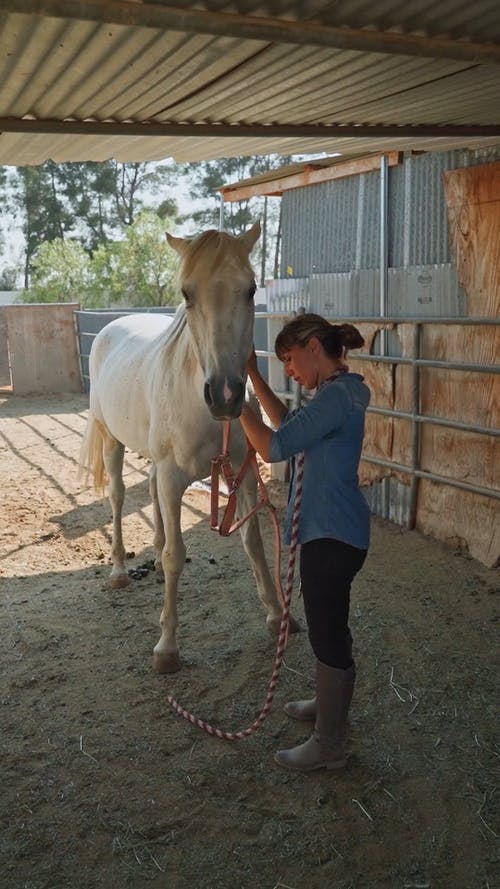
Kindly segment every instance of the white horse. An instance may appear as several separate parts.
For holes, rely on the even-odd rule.
[[[97,491],[107,486],[113,514],[111,587],[120,588],[131,582],[125,567],[125,551],[122,538],[121,516],[125,490],[122,475],[125,446],[151,460],[150,489],[154,511],[156,568],[165,575],[165,596],[161,619],[161,637],[154,649],[154,667],[160,672],[175,672],[181,665],[177,641],[177,585],[187,557],[180,525],[181,501],[185,490],[193,481],[209,475],[212,457],[219,455],[222,445],[222,420],[238,418],[245,395],[246,364],[253,343],[255,278],[248,257],[260,234],[259,222],[239,237],[211,230],[189,240],[166,235],[169,244],[181,257],[181,287],[184,301],[173,318],[150,314],[125,316],[106,325],[95,338],[90,355],[90,411],[80,457],[80,466],[92,474]],[[241,536],[255,576],[258,594],[267,611],[267,624],[274,634],[279,630],[282,608],[266,562],[257,517],[253,517],[241,527]],[[256,502],[256,482],[250,471],[238,491],[238,513],[244,516]],[[230,456],[237,467],[246,455],[246,443],[239,423],[232,424]]]

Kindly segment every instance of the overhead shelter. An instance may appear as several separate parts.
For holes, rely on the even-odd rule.
[[[355,2],[343,0],[333,5],[327,0],[272,0],[264,5],[241,0],[226,6],[215,0],[207,0],[201,9],[186,1],[172,4],[124,0],[0,0],[0,164],[38,164],[50,158],[56,161],[103,160],[112,156],[121,161],[157,160],[168,157],[188,162],[242,154],[336,152],[346,155],[394,150],[485,146],[500,139],[500,20],[497,0],[429,0]]]

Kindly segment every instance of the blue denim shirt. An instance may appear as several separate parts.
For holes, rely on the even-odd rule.
[[[370,532],[370,509],[359,487],[358,470],[363,440],[365,412],[370,400],[370,391],[359,374],[346,373],[321,385],[309,402],[297,410],[286,414],[277,430],[273,432],[270,448],[270,462],[278,462],[304,451],[303,487],[298,530],[298,542],[303,543],[320,538],[333,538],[362,549],[368,549]],[[284,528],[284,540],[290,544],[292,516],[295,498],[295,473],[293,473]]]

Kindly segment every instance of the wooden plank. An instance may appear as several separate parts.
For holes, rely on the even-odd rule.
[[[459,274],[459,279],[467,294],[468,315],[497,317],[500,306],[500,162],[472,167],[443,173],[451,242]]]
[[[446,192],[446,199],[448,207],[461,211],[468,206],[500,201],[500,161],[473,167],[448,171],[443,174]]]
[[[394,408],[394,391],[391,365],[383,363],[356,361],[356,352],[349,353],[348,363],[351,370],[362,375],[371,392],[371,406]],[[394,432],[394,418],[371,414],[366,417],[363,453],[367,455],[387,460],[393,452]],[[373,354],[374,341],[378,333],[383,329],[393,329],[394,325],[380,322],[372,324],[364,323],[355,323],[365,340],[363,351]],[[362,485],[371,484],[391,474],[391,470],[362,460],[359,471],[359,478]]]
[[[373,171],[380,169],[380,162],[381,154],[338,163],[327,166],[306,165],[303,171],[282,178],[278,176],[273,179],[247,185],[228,185],[219,189],[227,203],[244,200],[257,196],[280,196],[286,191],[297,188],[321,183]],[[386,155],[389,166],[397,166],[401,161],[401,152],[391,152]]]
[[[420,483],[418,506],[420,530],[465,553],[469,554],[480,562],[489,567],[497,567],[500,550],[500,528],[498,502],[487,498],[422,479]],[[447,581],[452,585],[453,577]]]
[[[417,529],[466,552],[490,567],[497,564],[500,554],[500,513],[498,501],[426,480],[420,480],[417,505]],[[496,491],[500,491],[500,465],[498,440],[483,434],[423,423],[419,425],[420,435],[419,461],[415,468]],[[420,413],[490,428],[500,427],[500,379],[495,375],[430,368],[420,368]],[[441,360],[484,364],[493,363],[496,333],[495,326],[470,327],[440,324],[437,318],[436,323],[423,325],[421,357]],[[411,366],[356,362],[355,353],[348,357],[351,369],[363,374],[372,394],[371,405],[411,412],[413,397],[413,371]],[[408,420],[367,414],[363,455],[377,457],[410,467],[412,463],[412,426]],[[390,475],[404,484],[410,485],[411,475],[375,465],[362,459],[359,473],[361,484],[372,484]],[[413,356],[415,326],[412,322],[398,325],[384,325],[398,335],[403,358]],[[382,325],[358,325],[365,338],[367,350],[373,353],[373,342]]]
[[[469,316],[497,318],[500,310],[500,162],[446,172],[444,178],[452,247],[461,283],[465,289]],[[497,502],[486,497],[425,481],[420,483],[416,526],[424,532],[469,551],[472,556],[490,567],[498,563],[500,556],[500,510]],[[426,369],[421,371],[421,412],[488,427],[498,427],[500,423],[500,378],[495,375]],[[497,439],[483,435],[428,425],[421,430],[421,469],[500,491],[500,464]],[[497,363],[500,357],[500,331],[493,326],[467,327],[439,325],[438,319],[435,325],[426,325],[423,340],[424,355],[438,359],[457,360],[485,365]]]
[[[11,364],[13,392],[18,395],[24,395],[30,393],[81,392],[82,388],[74,325],[74,311],[79,308],[78,304],[28,304],[5,306],[4,311]]]

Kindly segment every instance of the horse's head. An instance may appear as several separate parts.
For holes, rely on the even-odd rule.
[[[204,397],[212,416],[218,420],[234,419],[240,415],[245,393],[246,363],[252,348],[254,328],[254,309],[255,277],[249,261],[249,255],[260,234],[260,223],[255,223],[248,231],[238,237],[214,230],[208,231],[192,239],[177,238],[167,233],[167,242],[181,257],[181,286],[186,308],[186,317],[196,355],[205,377]]]

